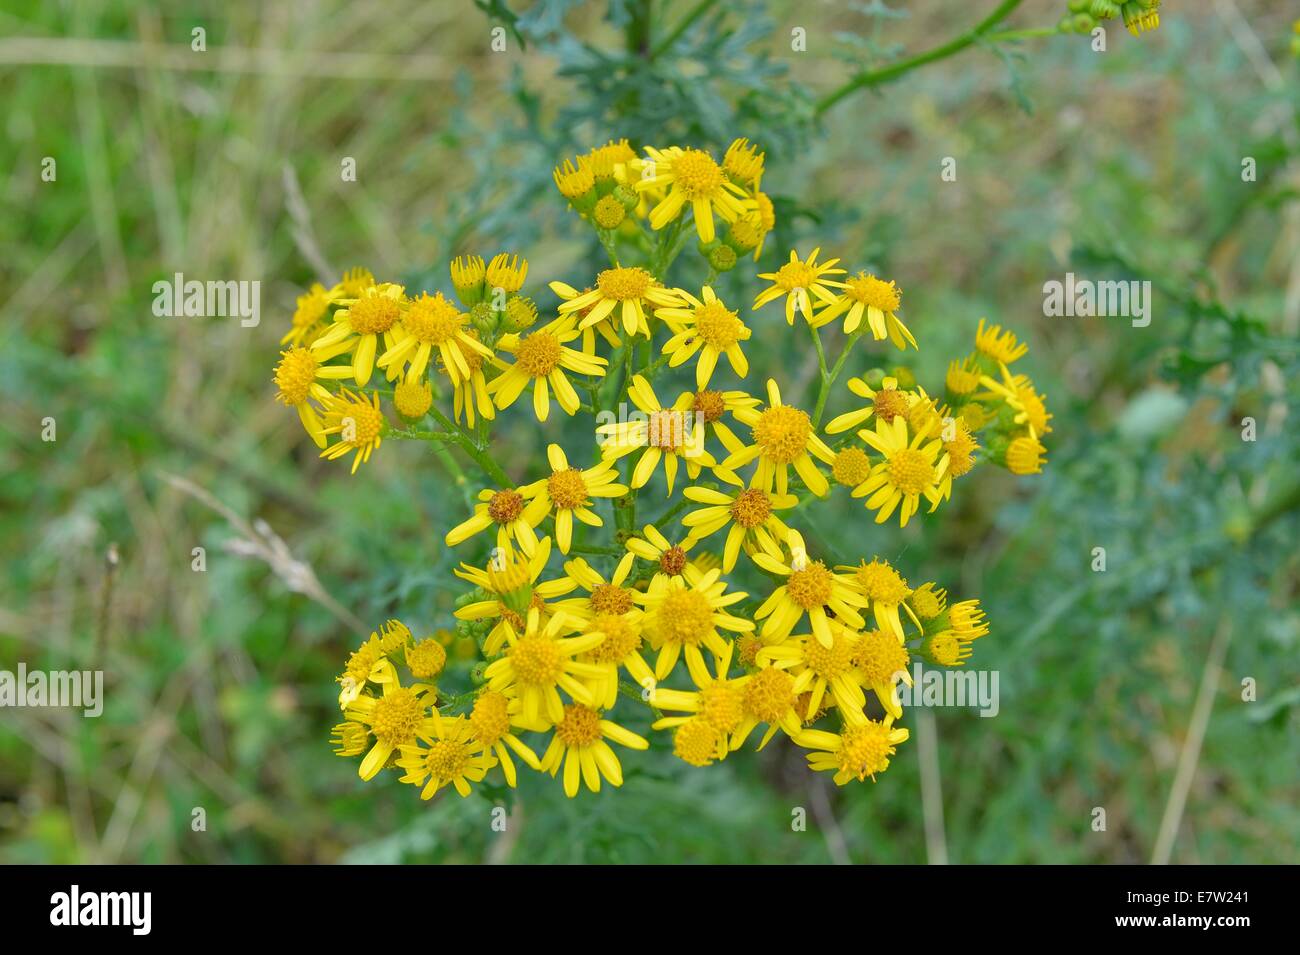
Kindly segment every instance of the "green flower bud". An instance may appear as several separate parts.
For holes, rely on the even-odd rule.
[[[506,301],[505,314],[501,323],[503,328],[508,332],[518,332],[530,327],[538,320],[538,310],[536,305],[529,297],[518,295],[513,295]]]
[[[618,184],[610,195],[619,202],[628,213],[634,212],[639,204],[639,197],[634,189],[625,184]]]
[[[719,244],[707,254],[707,259],[711,267],[719,273],[728,271],[734,268],[737,262],[737,254],[729,245]]]
[[[897,380],[899,389],[904,390],[910,390],[916,387],[916,379],[914,374],[911,369],[904,366],[896,366],[891,369],[889,374]]]
[[[482,340],[490,340],[497,330],[499,321],[497,312],[491,306],[490,302],[480,302],[472,307],[469,312],[471,324],[479,333]]]

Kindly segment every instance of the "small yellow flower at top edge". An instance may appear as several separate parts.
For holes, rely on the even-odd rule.
[[[531,499],[527,509],[530,522],[540,523],[540,515],[554,513],[556,542],[561,552],[567,554],[571,545],[574,519],[593,527],[603,526],[603,520],[591,507],[593,498],[618,498],[628,493],[628,486],[615,482],[618,476],[611,463],[606,461],[585,470],[571,467],[563,450],[556,444],[550,444],[547,450],[547,457],[553,473],[548,477],[519,490]]]
[[[899,389],[897,379],[890,377],[884,378],[879,389],[872,388],[864,378],[852,377],[845,382],[849,391],[871,403],[861,408],[838,415],[827,424],[825,429],[828,434],[838,434],[862,424],[874,414],[879,419],[890,423],[897,415],[906,415],[912,400],[907,392]]]
[[[470,796],[472,783],[481,782],[489,770],[497,765],[496,757],[485,752],[483,744],[475,738],[470,720],[465,716],[447,717],[434,710],[428,731],[417,741],[399,747],[400,756],[395,763],[406,771],[399,781],[422,787],[421,799],[431,799],[444,786],[451,785],[461,797]]]
[[[604,377],[607,359],[587,355],[566,345],[579,336],[573,316],[563,316],[533,332],[524,335],[512,334],[503,336],[497,344],[501,350],[514,356],[515,361],[501,374],[487,384],[487,390],[494,398],[496,409],[503,410],[513,404],[531,383],[533,390],[533,408],[539,421],[546,421],[549,414],[550,388],[554,388],[557,400],[565,413],[572,417],[582,405],[578,395],[565,375],[565,371],[596,377]]]
[[[1018,343],[1015,334],[1009,330],[1004,332],[1000,325],[994,324],[986,328],[985,319],[980,318],[976,334],[976,350],[995,362],[1010,365],[1027,353],[1028,345],[1024,343]]]
[[[906,350],[907,346],[918,348],[916,340],[908,328],[895,314],[900,304],[901,292],[892,281],[886,282],[867,272],[860,272],[844,281],[827,280],[826,284],[844,290],[835,303],[818,313],[817,323],[819,327],[836,319],[841,315],[845,316],[843,330],[846,335],[855,333],[865,318],[874,340],[882,341],[888,338],[899,350]]]
[[[373,370],[380,340],[389,348],[397,341],[392,331],[407,308],[408,303],[402,287],[391,283],[367,287],[355,298],[339,300],[342,307],[335,312],[333,325],[311,344],[314,350],[336,352],[336,346],[346,345],[346,350],[352,351],[354,376],[357,384],[363,386],[368,382]],[[399,368],[390,366],[388,375],[390,381],[397,377]]]
[[[652,229],[659,230],[678,217],[687,205],[692,209],[697,233],[702,242],[712,242],[715,237],[715,215],[730,223],[746,212],[742,200],[746,195],[745,190],[728,180],[719,164],[706,151],[690,148],[670,147],[663,150],[647,147],[648,162],[642,167],[642,178],[635,183],[636,190],[658,190],[667,188],[667,194],[650,210],[649,221]]]
[[[774,512],[791,508],[799,502],[793,494],[777,494],[757,486],[751,481],[750,487],[729,493],[705,487],[686,487],[682,495],[688,500],[704,505],[684,515],[681,523],[690,529],[689,540],[699,541],[730,525],[725,541],[721,567],[725,573],[732,573],[742,549],[752,557],[760,551],[778,559],[781,555],[780,543],[786,539],[790,529]]]
[[[596,698],[584,681],[600,678],[603,674],[598,666],[578,662],[575,657],[601,644],[603,637],[597,634],[567,636],[580,623],[564,613],[556,613],[544,625],[537,609],[529,609],[522,634],[509,633],[510,651],[492,662],[485,670],[488,689],[515,694],[520,700],[519,723],[526,728],[540,730],[564,720],[564,705],[558,691],[562,689],[578,704],[593,706]]]
[[[790,555],[777,558],[759,551],[753,555],[754,562],[762,569],[785,579],[754,613],[755,620],[764,620],[760,634],[765,642],[771,643],[785,640],[804,616],[808,617],[814,637],[825,647],[832,647],[833,639],[829,611],[841,627],[847,625],[860,630],[865,624],[858,610],[868,602],[851,586],[852,579],[846,575],[834,572],[820,560],[809,559],[803,537],[796,531],[790,530],[786,542]]]
[[[651,334],[646,312],[649,308],[678,306],[681,300],[677,292],[663,287],[648,270],[638,267],[613,267],[599,272],[593,289],[582,292],[562,282],[551,282],[550,287],[563,301],[557,310],[562,317],[580,312],[581,317],[578,327],[584,330],[597,326],[608,317],[615,327],[621,322],[622,329],[628,336],[639,335],[649,338]]]
[[[705,448],[705,423],[691,411],[693,400],[689,393],[684,394],[670,407],[664,408],[647,379],[641,375],[634,375],[627,393],[640,414],[630,416],[630,420],[600,425],[595,429],[603,460],[607,463],[641,450],[641,455],[631,476],[630,485],[634,489],[644,487],[653,475],[659,463],[663,462],[668,495],[671,496],[679,467],[683,465],[693,481],[705,466],[716,470],[717,462]],[[716,473],[732,483],[740,483],[738,477],[724,470]]]
[[[795,676],[794,693],[801,695],[807,692],[808,698],[799,716],[811,722],[822,708],[828,695],[843,721],[850,724],[864,722],[866,701],[862,683],[862,676],[855,663],[858,635],[835,622],[829,628],[830,641],[824,642],[814,635],[791,635],[760,650],[757,657],[760,666],[769,664],[790,671]]]
[[[748,593],[735,591],[726,593],[727,585],[718,568],[705,572],[688,563],[680,577],[655,576],[643,598],[645,634],[658,654],[654,668],[656,680],[662,681],[670,674],[681,656],[685,655],[688,668],[695,672],[705,668],[702,649],[707,649],[719,660],[729,653],[729,642],[719,632],[750,633],[755,627],[753,621],[728,613],[727,608],[744,599]]]
[[[833,267],[841,260],[831,259],[819,264],[815,261],[821,250],[816,247],[805,261],[801,261],[795,251],[791,249],[789,261],[772,273],[760,273],[757,277],[773,282],[770,287],[759,293],[752,307],[754,311],[779,298],[785,296],[785,316],[788,324],[793,325],[796,310],[812,325],[817,325],[817,302],[826,307],[836,304],[839,299],[829,283],[828,276],[844,274],[846,270]]]
[[[941,439],[927,440],[926,433],[920,432],[910,438],[906,418],[898,415],[890,424],[877,417],[875,430],[863,429],[857,433],[860,438],[883,456],[883,460],[874,466],[871,477],[852,491],[853,497],[867,497],[865,505],[868,510],[877,510],[875,523],[885,523],[897,508],[900,516],[900,526],[904,526],[919,508],[919,499],[923,496],[934,506],[942,499],[939,485],[947,471],[948,459],[939,457],[942,447]]]
[[[909,730],[895,727],[893,714],[886,714],[884,721],[869,720],[865,723],[847,726],[838,734],[816,729],[805,729],[794,737],[798,745],[814,751],[807,756],[809,767],[815,771],[832,771],[836,785],[844,785],[854,779],[862,781],[886,770],[898,744],[909,739]]]
[[[482,531],[495,525],[497,546],[503,554],[508,548],[513,538],[527,557],[535,555],[538,545],[538,538],[535,532],[536,523],[530,522],[526,507],[527,499],[515,488],[490,489],[486,488],[479,492],[473,516],[450,530],[445,536],[445,545],[457,546]]]
[[[304,427],[317,446],[323,448],[327,445],[324,427],[316,410],[310,402],[311,398],[325,406],[332,398],[332,394],[320,381],[352,379],[353,371],[350,365],[323,365],[321,354],[305,346],[295,345],[284,351],[274,373],[274,381],[277,388],[277,401],[296,408]]]
[[[698,388],[705,389],[709,383],[720,356],[726,356],[734,373],[741,378],[747,377],[749,366],[740,344],[751,337],[752,331],[739,318],[737,312],[728,308],[709,286],[704,286],[699,299],[682,289],[675,290],[685,301],[684,305],[656,309],[655,315],[679,329],[662,347],[663,354],[670,356],[669,365],[676,368],[698,354],[696,382]]]
[[[386,420],[380,408],[378,393],[369,398],[345,388],[324,401],[321,433],[327,436],[337,435],[339,440],[324,449],[319,456],[333,460],[355,451],[351,472],[355,473],[360,464],[368,460],[381,443]]]
[[[721,463],[722,468],[731,471],[757,460],[755,484],[769,490],[774,482],[778,494],[784,495],[788,490],[789,470],[792,466],[807,488],[818,497],[825,496],[829,490],[828,481],[813,461],[814,456],[827,464],[833,464],[836,455],[815,432],[808,414],[799,408],[783,404],[779,388],[774,379],[767,379],[768,407],[760,412],[757,408],[739,408],[733,413],[735,418],[751,428],[752,445],[732,454]]]
[[[601,710],[575,701],[564,706],[560,717],[555,720],[554,735],[540,762],[541,769],[555,776],[563,766],[563,785],[566,796],[574,798],[583,784],[592,792],[599,792],[602,778],[615,787],[621,786],[623,781],[622,769],[617,756],[605,740],[610,740],[630,749],[643,750],[649,748],[649,741],[603,717]]]

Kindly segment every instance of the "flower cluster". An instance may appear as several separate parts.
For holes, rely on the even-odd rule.
[[[852,406],[822,425],[822,414],[858,341],[888,342],[905,353],[920,346],[900,315],[902,290],[868,271],[850,272],[816,248],[767,272],[748,312],[726,302],[715,286],[743,253],[758,252],[774,223],[771,204],[760,190],[765,156],[746,140],[736,140],[719,162],[702,149],[608,143],[555,168],[555,186],[608,252],[610,266],[578,282],[554,279],[548,319],[524,292],[529,263],[517,256],[460,256],[448,268],[453,294],[418,292],[355,270],[330,290],[316,285],[300,301],[275,378],[280,400],[294,406],[325,458],[353,455],[353,471],[388,437],[432,442],[459,476],[458,452],[480,466],[483,485],[463,519],[444,534],[447,547],[465,548],[455,638],[415,638],[404,624],[390,620],[354,651],[338,681],[344,721],[333,729],[337,753],[357,758],[365,780],[390,767],[429,798],[448,784],[464,795],[498,768],[506,785],[517,784],[518,764],[562,779],[566,794],[622,784],[625,752],[650,747],[615,708],[671,736],[673,754],[694,767],[716,763],[756,738],[760,749],[778,735],[807,750],[808,765],[842,784],[883,773],[907,735],[899,689],[913,662],[962,667],[988,626],[978,599],[951,601],[936,580],[912,586],[893,564],[870,551],[830,554],[808,537],[809,509],[835,494],[862,499],[878,523],[935,511],[982,456],[1022,475],[1040,471],[1050,416],[1028,376],[1010,371],[1027,349],[1011,332],[980,322],[973,354],[950,365],[943,395],[931,396],[906,369],[866,369],[845,379]],[[535,465],[504,468],[492,455],[492,430],[527,393],[532,419],[548,421],[553,398],[565,415],[590,420],[595,453],[581,461],[574,444],[551,443]],[[811,393],[799,396],[772,376],[751,387],[746,343],[777,301],[814,347],[818,373]],[[693,228],[707,278],[686,288],[665,281]],[[825,355],[824,335],[841,347],[833,363]],[[653,519],[637,518],[656,499],[663,502]],[[400,426],[384,413],[380,397],[389,399]],[[450,415],[436,401],[451,390]]]
[[[1058,28],[1062,32],[1089,33],[1102,21],[1120,17],[1126,28],[1135,36],[1155,30],[1160,24],[1159,10],[1162,0],[1069,0],[1068,6],[1069,14],[1062,19]]]

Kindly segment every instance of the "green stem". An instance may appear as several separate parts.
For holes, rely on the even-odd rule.
[[[821,386],[815,406],[812,420],[814,429],[818,427],[832,387],[838,378],[854,346],[863,333],[861,329],[848,336],[833,366],[829,372],[824,372]]]
[[[478,447],[473,437],[456,423],[447,418],[438,408],[434,407],[429,410],[440,424],[452,432],[458,446],[501,487],[510,487],[513,483],[501,467],[491,456]]]
[[[946,58],[970,46],[988,34],[1020,5],[1023,0],[1003,0],[995,10],[970,30],[939,46],[877,70],[860,72],[839,88],[817,102],[814,113],[819,117],[847,96],[860,89],[879,85],[892,81],[920,66]]]
[[[655,44],[650,54],[650,60],[655,59],[665,53],[688,28],[709,11],[710,8],[716,4],[717,0],[700,0],[670,32],[659,43]]]

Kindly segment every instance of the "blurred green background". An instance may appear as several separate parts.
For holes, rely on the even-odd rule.
[[[0,73],[7,149],[0,209],[0,390],[0,668],[104,668],[107,698],[101,719],[55,710],[0,710],[0,860],[165,862],[1295,862],[1300,838],[1296,341],[1300,320],[1300,88],[1285,5],[1262,0],[1166,1],[1161,29],[1136,39],[1111,20],[1104,54],[1079,35],[989,40],[816,109],[857,70],[883,67],[963,34],[996,2],[700,2],[691,0],[243,3],[28,3],[0,2]],[[765,147],[779,221],[761,265],[814,245],[899,281],[920,383],[937,392],[947,361],[968,351],[980,316],[1011,326],[1032,348],[1023,363],[1056,413],[1046,474],[1030,479],[979,467],[934,517],[882,530],[842,492],[812,512],[811,536],[830,554],[888,556],[914,584],[927,578],[985,603],[993,629],[970,663],[1000,672],[1000,714],[909,710],[913,736],[878,782],[837,789],[806,773],[799,750],[780,744],[698,771],[671,758],[668,739],[626,759],[626,787],[569,801],[554,780],[527,773],[517,793],[422,801],[392,779],[365,784],[329,748],[338,672],[357,631],[398,615],[418,633],[451,626],[455,561],[441,536],[463,517],[463,498],[426,446],[390,441],[358,475],[318,458],[292,411],[275,403],[270,376],[296,293],[355,264],[416,287],[450,289],[445,264],[457,252],[521,251],[532,262],[527,290],[552,307],[546,279],[584,283],[603,254],[550,185],[551,165],[612,137],[722,149],[740,135]],[[262,323],[153,317],[151,283],[179,270],[191,277],[262,280]],[[1153,323],[1042,316],[1042,284],[1066,274],[1154,283]],[[770,307],[752,318],[751,387],[771,372],[795,392],[816,373],[812,353]],[[540,429],[522,407],[501,417],[495,448],[517,478],[533,477],[546,441],[591,440],[559,416]],[[1052,28],[1065,12],[1065,0],[1024,0],[998,30]],[[286,569],[247,553],[249,539],[311,567],[324,598],[293,590]],[[895,364],[898,353],[860,347],[848,371]],[[740,302],[758,287],[744,264],[719,289]],[[490,830],[490,806],[509,799],[508,834]],[[681,285],[704,278],[698,259],[674,274]],[[207,548],[207,572],[191,571],[192,547]],[[791,831],[792,808],[808,809],[807,832]],[[957,181],[940,182],[942,158],[957,159]],[[357,182],[340,180],[342,158],[356,159]],[[1107,548],[1107,572],[1089,569],[1097,546]],[[492,28],[504,27],[508,50],[492,52]],[[40,440],[45,417],[57,421],[57,442]],[[41,180],[43,158],[57,160],[57,180]],[[806,30],[806,52],[791,50],[793,28]]]

